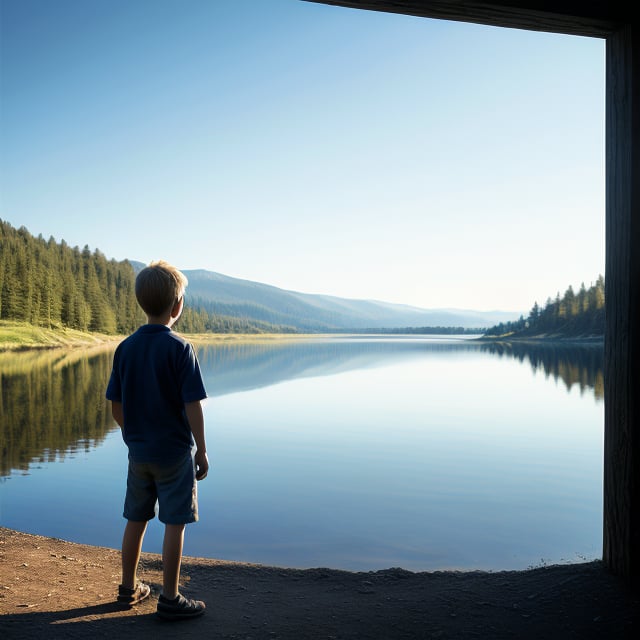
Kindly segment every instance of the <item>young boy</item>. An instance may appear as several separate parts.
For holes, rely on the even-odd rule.
[[[159,506],[158,517],[165,525],[162,554],[163,566],[163,588],[157,603],[157,614],[164,619],[184,619],[204,614],[205,604],[201,601],[186,599],[178,591],[185,525],[198,520],[196,481],[206,478],[209,466],[205,441],[204,422],[201,400],[207,398],[198,363],[192,346],[170,329],[182,314],[187,279],[180,271],[162,260],[151,264],[138,274],[135,285],[136,297],[147,317],[147,323],[123,341],[116,349],[106,396],[112,403],[112,415],[119,425],[129,452],[127,488],[123,515],[127,520],[122,543],[122,582],[119,588],[118,601],[128,605],[136,604],[150,596],[150,586],[138,581],[136,575],[147,522],[154,517],[156,500]]]

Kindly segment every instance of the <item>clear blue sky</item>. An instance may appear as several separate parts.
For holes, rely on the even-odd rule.
[[[102,251],[108,258],[150,261],[161,257],[185,269],[202,268],[303,292],[382,300],[431,308],[525,311],[571,286],[589,285],[604,269],[604,41],[362,11],[289,0],[1,0],[0,218],[33,233]]]

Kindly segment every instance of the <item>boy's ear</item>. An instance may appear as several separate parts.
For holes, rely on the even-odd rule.
[[[175,318],[177,318],[181,313],[183,308],[184,300],[184,296],[181,296],[174,304],[171,312],[171,316]]]

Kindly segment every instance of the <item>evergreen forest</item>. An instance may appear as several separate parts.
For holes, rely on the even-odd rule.
[[[605,319],[605,279],[601,274],[587,290],[583,282],[578,292],[575,292],[572,286],[568,287],[563,296],[558,293],[554,299],[548,298],[544,307],[540,307],[536,301],[527,318],[521,316],[517,321],[501,323],[486,331],[485,336],[492,337],[604,337]]]
[[[17,321],[48,328],[66,328],[112,335],[127,335],[146,321],[135,299],[136,266],[128,261],[109,260],[97,249],[71,247],[63,240],[59,243],[51,236],[47,241],[40,235],[36,238],[24,227],[16,229],[0,218],[0,320]],[[604,318],[605,296],[603,275],[587,289],[583,283],[577,293],[570,285],[562,297],[559,293],[542,307],[536,302],[526,318],[500,323],[483,332],[486,337],[598,337],[604,335]],[[301,326],[282,322],[286,315],[260,314],[255,311],[256,305],[227,305],[198,295],[196,286],[196,295],[190,298],[187,289],[187,303],[177,328],[183,333],[296,333]],[[349,330],[361,333],[482,333],[482,329],[437,326]],[[343,332],[338,324],[332,327],[322,326],[323,331]],[[321,329],[307,323],[306,331]]]
[[[63,240],[59,243],[51,236],[47,241],[40,235],[36,238],[24,227],[16,229],[0,218],[0,320],[18,321],[48,328],[67,328],[113,335],[126,335],[145,322],[145,317],[138,305],[135,296],[135,269],[129,261],[108,260],[98,249],[71,247]],[[292,328],[276,326],[264,322],[215,314],[204,304],[187,304],[179,322],[179,331],[187,333],[236,333],[291,332]]]

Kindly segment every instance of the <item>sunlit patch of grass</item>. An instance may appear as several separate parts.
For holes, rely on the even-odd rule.
[[[0,320],[0,351],[63,347],[85,347],[108,343],[113,343],[122,340],[125,336],[115,336],[81,331],[64,327],[46,328],[33,325],[23,322]],[[278,334],[274,333],[242,334],[231,333],[227,334],[212,333],[184,334],[179,331],[187,340],[195,344],[213,344],[225,342],[255,342],[296,340],[313,338],[318,339],[326,336],[318,334]]]
[[[46,328],[37,326],[24,322],[0,320],[0,351],[22,349],[45,348],[83,346],[83,347],[120,340],[122,337],[80,331],[67,328]]]

